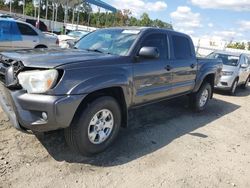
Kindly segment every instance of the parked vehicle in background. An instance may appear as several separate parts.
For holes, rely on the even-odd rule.
[[[1,87],[4,92],[0,95],[0,104],[9,117],[16,128],[23,131],[29,130],[43,132],[60,129],[65,129],[65,137],[69,145],[74,149],[84,155],[88,155],[102,152],[113,143],[118,134],[120,127],[127,127],[128,110],[152,103],[184,95],[189,95],[191,105],[195,111],[203,111],[212,97],[214,88],[221,76],[222,60],[196,59],[194,46],[190,37],[184,34],[165,29],[128,27],[124,28],[101,29],[89,34],[78,41],[74,49],[33,50],[9,52],[2,53],[0,63],[0,81],[5,85]]]
[[[230,91],[230,94],[234,95],[236,91],[237,86],[241,85],[243,87],[241,88],[246,88],[248,85],[250,77],[250,58],[245,54],[236,53],[223,51],[217,51],[212,53],[207,57],[212,58],[214,58],[221,59],[223,63],[222,78],[221,76],[220,82],[214,87],[217,89]]]
[[[57,37],[50,35],[42,33],[41,31],[30,24],[27,23],[22,21],[11,19],[0,18],[0,49],[1,51],[14,49],[20,49],[41,48],[51,48],[58,47],[59,42]]]
[[[7,14],[1,14],[0,12],[0,18],[13,18],[11,15]]]
[[[39,24],[37,20],[29,19],[27,19],[24,21],[32,25],[37,28],[41,31],[44,32],[48,32],[48,27],[47,26],[43,21],[39,20]],[[38,28],[37,26],[38,24]]]
[[[88,34],[89,34],[89,31],[85,31],[75,30],[77,31],[72,31],[70,32],[66,35],[60,35],[58,36],[59,42],[59,46],[62,48],[67,48],[72,47],[75,43],[76,42],[83,37]]]

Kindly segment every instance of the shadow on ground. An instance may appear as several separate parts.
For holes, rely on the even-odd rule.
[[[234,96],[237,97],[246,97],[250,95],[250,83],[248,87],[249,88],[244,89],[241,87],[240,86],[238,87],[237,88],[236,92]],[[230,96],[229,92],[227,91],[217,90],[215,91],[218,95],[219,94],[226,96]]]
[[[198,137],[205,140],[208,136],[203,134],[194,132],[198,128],[205,126],[209,123],[214,121],[227,114],[231,113],[241,107],[240,106],[217,99],[212,100],[207,109],[201,113],[193,113],[188,107],[188,102],[187,97],[182,97],[173,100],[167,101],[152,105],[139,109],[133,110],[130,114],[129,124],[130,128],[122,130],[115,144],[102,154],[89,158],[82,157],[69,149],[65,142],[62,131],[59,131],[45,134],[43,137],[37,137],[44,146],[52,157],[57,161],[66,161],[70,163],[75,163],[90,164],[96,166],[114,166],[124,164],[154,152],[166,146],[174,140],[186,134]]]

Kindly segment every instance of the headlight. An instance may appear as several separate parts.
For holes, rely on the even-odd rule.
[[[234,72],[228,71],[222,71],[222,75],[225,76],[229,76],[233,75]]]
[[[58,71],[56,70],[44,70],[42,71],[36,70],[34,71],[27,71],[19,73],[18,77],[19,83],[28,93],[44,93],[50,89],[54,86],[57,80],[58,76]]]

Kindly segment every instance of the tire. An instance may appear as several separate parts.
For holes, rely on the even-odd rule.
[[[194,111],[199,112],[203,111],[207,107],[208,103],[211,98],[212,94],[212,87],[210,83],[206,82],[204,83],[203,83],[198,92],[195,93],[190,96],[190,100],[191,106],[192,107]],[[202,98],[203,96],[203,100]],[[204,102],[201,102],[202,101]]]
[[[112,97],[105,96],[107,97],[101,97],[88,104],[87,107],[80,112],[78,117],[73,122],[69,128],[65,129],[64,133],[66,141],[71,148],[82,155],[89,156],[102,152],[112,144],[118,135],[121,124],[121,110],[119,105],[116,100]],[[113,125],[109,132],[106,130],[110,128],[104,128],[105,121],[108,124]],[[110,113],[108,117],[102,123],[101,117],[104,117],[104,113]],[[101,140],[101,134],[104,139],[103,135],[107,135],[105,140]],[[98,130],[95,128],[101,129],[101,124],[103,130]],[[113,123],[110,123],[112,119],[113,117]],[[107,134],[102,134],[106,131]],[[94,121],[96,123],[90,123]],[[98,140],[101,143],[97,143]],[[96,133],[99,131],[98,135]]]
[[[242,86],[243,89],[246,89],[247,88],[250,81],[250,76],[249,76],[246,81]]]
[[[238,84],[238,79],[236,78],[233,83],[229,91],[229,94],[233,96],[234,95],[235,95]]]

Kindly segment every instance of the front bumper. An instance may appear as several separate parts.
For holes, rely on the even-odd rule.
[[[0,85],[0,104],[12,123],[16,129],[21,130],[29,130],[37,132],[45,132],[69,127],[72,121],[76,111],[78,107],[86,95],[72,95],[54,96],[46,95],[28,94],[22,90],[15,91],[11,91]],[[48,115],[46,120],[42,115],[43,111]]]
[[[219,82],[218,83],[215,87],[216,89],[227,90],[231,89],[232,86],[235,79],[235,76],[233,75],[231,76],[223,76],[221,77]]]

